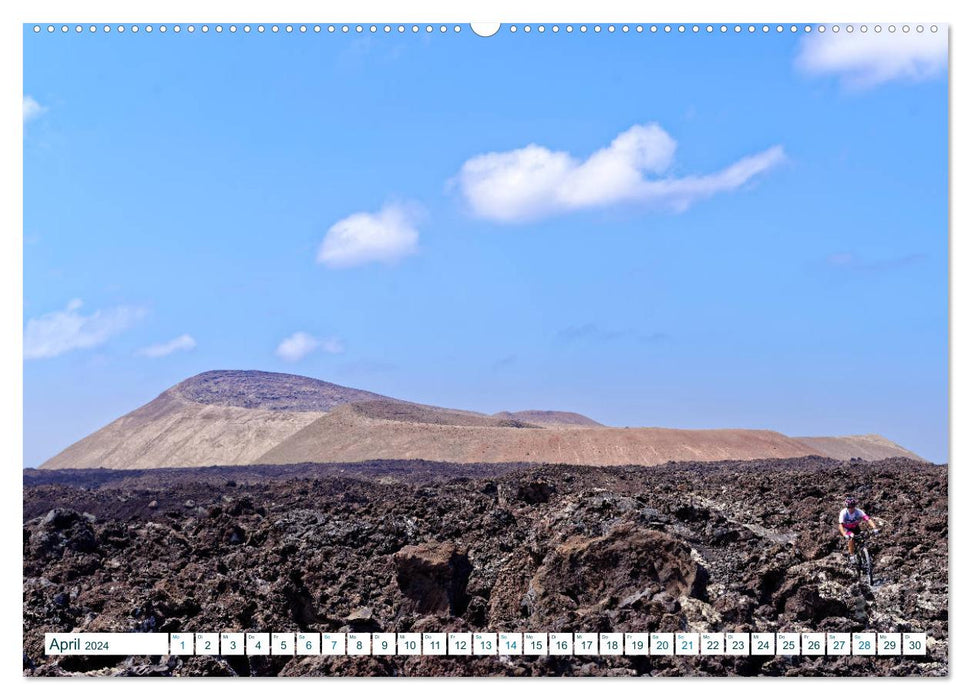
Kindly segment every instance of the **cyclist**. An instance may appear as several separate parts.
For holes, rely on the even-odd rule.
[[[874,533],[879,531],[869,516],[861,509],[857,507],[857,501],[855,497],[851,496],[846,498],[845,503],[845,507],[840,511],[839,518],[839,530],[841,534],[847,541],[850,560],[852,564],[856,564],[854,536],[861,522],[865,522]]]

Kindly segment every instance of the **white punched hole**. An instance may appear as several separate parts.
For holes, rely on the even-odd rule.
[[[687,34],[712,33],[716,32],[742,34],[769,34],[774,27],[776,33],[837,33],[844,32],[905,34],[938,33],[939,25],[904,24],[817,25],[659,25],[551,25],[507,24],[508,33],[546,33],[573,32],[601,34],[657,32]],[[165,33],[169,32],[195,34],[251,32],[250,25],[154,25],[49,25],[31,25],[33,33],[64,34],[90,32],[117,33]],[[503,25],[498,22],[474,22],[467,25],[337,25],[326,25],[327,33],[363,34],[396,33],[460,33],[463,26],[467,26],[476,36],[489,37],[499,34]],[[259,33],[290,34],[322,31],[321,25],[255,25],[254,29]]]

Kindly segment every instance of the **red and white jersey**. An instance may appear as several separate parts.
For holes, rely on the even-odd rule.
[[[845,527],[851,529],[857,527],[860,522],[871,519],[861,508],[855,508],[851,513],[849,509],[845,508],[841,510],[839,517],[839,523]]]

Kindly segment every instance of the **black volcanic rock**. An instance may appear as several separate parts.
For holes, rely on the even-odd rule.
[[[466,587],[472,568],[466,553],[450,543],[427,542],[416,545],[405,546],[394,555],[397,582],[402,594],[414,602],[414,610],[421,613],[437,612],[459,615],[464,611],[467,602]]]
[[[637,467],[596,468],[555,465],[466,465],[383,461],[362,463],[104,472],[89,470],[24,472],[23,674],[43,676],[70,675],[658,675],[940,676],[948,673],[948,543],[939,526],[947,507],[947,467],[899,459],[864,464],[809,458],[709,464],[683,463],[647,470]],[[184,658],[45,657],[43,633],[69,631],[616,631],[922,631],[928,633],[929,653],[924,657],[405,657],[266,657]],[[863,506],[884,528],[873,546],[877,585],[863,585],[846,563],[834,521],[846,492],[867,493]],[[556,486],[542,498],[533,498],[536,483]]]
[[[328,411],[337,406],[352,402],[376,400],[396,401],[375,393],[346,387],[304,376],[252,370],[215,370],[201,373],[183,381],[170,390],[183,398],[197,403],[285,411]]]

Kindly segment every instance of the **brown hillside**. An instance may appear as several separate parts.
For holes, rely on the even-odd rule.
[[[110,468],[116,469],[356,461],[376,459],[418,459],[457,463],[492,462],[529,462],[598,465],[654,465],[672,461],[709,461],[799,457],[816,454],[841,459],[875,459],[918,456],[881,437],[872,435],[835,438],[793,438],[767,430],[681,430],[658,428],[609,429],[579,414],[554,411],[501,412],[494,415],[416,404],[297,375],[236,370],[206,372],[179,383],[152,401],[79,441],[41,465],[41,469]]]
[[[364,417],[351,406],[344,406],[319,418],[262,455],[260,462],[271,464],[353,461],[369,459],[422,459],[460,463],[526,461],[552,463],[597,465],[660,464],[669,461],[693,460],[708,461],[733,459],[740,460],[770,457],[795,457],[813,454],[810,448],[779,433],[757,430],[681,430],[657,428],[512,428],[405,423]]]
[[[254,409],[190,402],[171,392],[165,392],[158,398],[77,442],[43,464],[41,469],[96,468],[130,469],[172,466],[195,466],[248,464],[272,447],[324,414],[320,412],[306,412]]]
[[[535,410],[523,410],[525,411],[510,412],[506,411],[494,414],[494,417],[521,421],[541,426],[570,427],[593,427],[602,426],[602,424],[578,413],[561,411]]]
[[[794,439],[807,445],[814,452],[823,456],[841,460],[858,459],[873,461],[889,458],[903,457],[920,461],[926,461],[922,457],[879,435],[870,434],[835,437],[799,437]]]
[[[127,469],[162,467],[248,464],[292,434],[322,416],[328,410],[352,401],[372,400],[394,401],[374,393],[345,387],[302,376],[270,372],[229,370],[204,372],[177,384],[152,401],[77,442],[43,464],[42,469],[73,468],[104,468]]]
[[[361,417],[417,424],[425,424],[492,427],[539,427],[511,417],[503,417],[500,413],[493,416],[467,411],[447,409],[395,400],[376,400],[350,404],[349,409]]]

